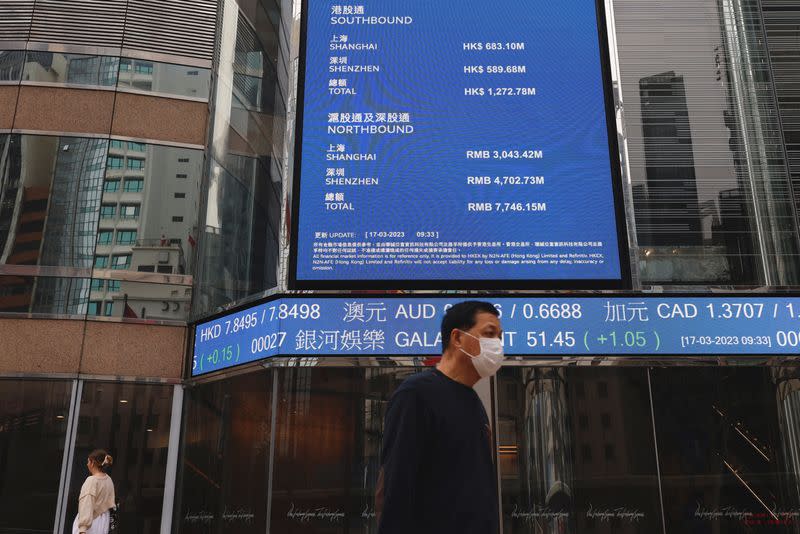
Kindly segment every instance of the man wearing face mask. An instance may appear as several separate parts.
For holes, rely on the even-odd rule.
[[[469,301],[457,304],[447,311],[441,325],[443,356],[436,368],[410,377],[402,383],[390,400],[386,416],[376,503],[380,534],[498,534],[498,511],[496,477],[493,463],[491,430],[486,412],[473,386],[480,380],[496,373],[503,362],[502,331],[497,310],[487,302]]]

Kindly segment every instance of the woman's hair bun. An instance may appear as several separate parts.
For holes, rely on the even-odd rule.
[[[113,457],[104,450],[100,449],[96,449],[90,453],[89,458],[97,467],[106,470],[111,467],[113,463]]]

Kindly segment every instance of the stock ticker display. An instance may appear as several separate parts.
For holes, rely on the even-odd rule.
[[[692,297],[617,296],[603,297],[481,298],[493,303],[500,313],[506,354],[512,356],[602,356],[625,355],[658,356],[723,355],[797,355],[800,350],[800,298],[779,296],[702,296]],[[337,356],[360,357],[397,356],[436,356],[441,354],[440,321],[446,309],[464,298],[378,296],[367,298],[318,297],[314,298],[282,297],[195,325],[194,351],[191,375],[196,376],[267,358],[281,356]]]

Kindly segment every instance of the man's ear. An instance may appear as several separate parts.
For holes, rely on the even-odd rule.
[[[450,346],[461,347],[463,334],[459,329],[452,329],[450,336]]]

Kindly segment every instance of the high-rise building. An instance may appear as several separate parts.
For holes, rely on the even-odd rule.
[[[798,98],[796,86],[798,80],[797,65],[800,49],[800,14],[793,4],[777,0],[761,0],[761,15],[766,36],[768,62],[770,67],[770,78],[776,95],[782,133],[796,202],[800,196],[800,115],[798,111]]]
[[[684,78],[671,72],[643,78],[639,81],[642,115],[642,126],[646,165],[646,187],[649,210],[646,215],[650,221],[658,221],[658,228],[652,228],[648,225],[639,224],[639,238],[641,246],[698,246],[702,240],[692,139]]]

